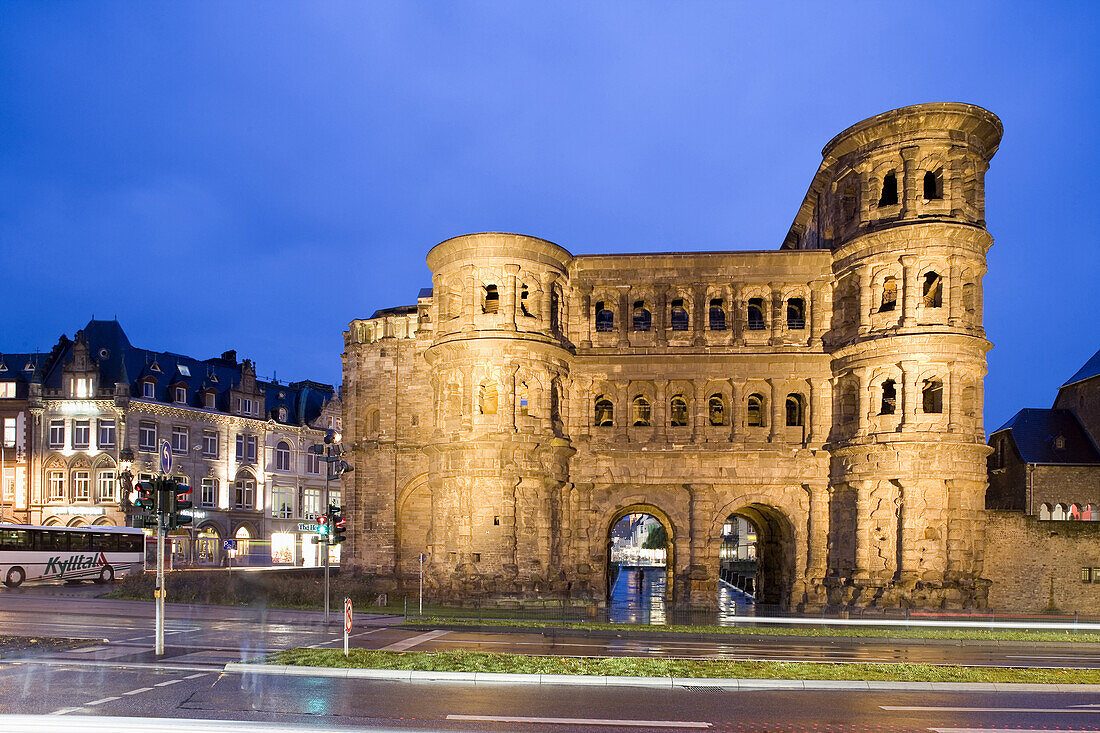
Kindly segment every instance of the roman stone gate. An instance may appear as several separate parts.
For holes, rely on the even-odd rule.
[[[416,304],[377,311],[345,332],[344,429],[355,470],[347,500],[352,525],[344,562],[391,587],[417,583],[420,553],[425,553],[425,582],[435,595],[464,599],[561,597],[601,602],[607,598],[609,532],[621,516],[642,512],[658,519],[667,535],[669,593],[674,604],[715,605],[724,527],[736,516],[755,527],[759,600],[789,607],[832,605],[900,605],[981,608],[989,585],[981,577],[985,454],[981,391],[988,345],[982,328],[981,285],[990,238],[984,223],[984,173],[1000,139],[1000,123],[990,112],[964,104],[929,104],[895,110],[859,123],[832,140],[792,226],[779,250],[575,256],[552,242],[516,234],[482,233],[448,239],[428,252],[433,287],[421,291]]]

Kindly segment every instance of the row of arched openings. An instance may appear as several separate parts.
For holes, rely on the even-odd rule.
[[[765,330],[767,326],[767,309],[765,299],[761,297],[748,298],[745,314],[747,330]],[[800,297],[786,299],[786,327],[791,330],[801,330],[806,328],[806,315],[805,300]],[[684,299],[673,299],[670,304],[669,327],[670,331],[689,331],[690,318]],[[724,298],[712,298],[709,303],[707,323],[710,331],[723,331],[727,329],[726,304]],[[634,301],[631,313],[631,329],[636,332],[648,332],[652,330],[652,315],[644,300]],[[600,332],[612,332],[615,327],[615,313],[604,300],[595,304],[595,331]]]
[[[750,427],[763,427],[767,425],[766,403],[763,394],[753,393],[746,398],[746,424]],[[708,398],[707,409],[708,423],[713,426],[728,425],[730,417],[725,395],[716,392]],[[790,393],[785,400],[785,424],[789,427],[803,426],[805,419],[805,398],[800,393]],[[631,402],[630,426],[643,427],[652,425],[652,410],[650,401],[643,395],[636,395]],[[669,398],[669,425],[673,427],[685,427],[689,425],[689,406],[687,398],[680,393]],[[594,425],[598,427],[610,427],[615,425],[614,403],[608,396],[600,394],[596,398],[594,404]]]
[[[1068,504],[1064,503],[1043,503],[1039,508],[1039,520],[1068,521],[1100,521],[1100,512],[1095,505],[1091,504],[1080,505],[1075,503]]]

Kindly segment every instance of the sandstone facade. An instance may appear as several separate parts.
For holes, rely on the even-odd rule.
[[[647,512],[663,522],[669,537],[669,585],[673,603],[706,606],[716,603],[722,526],[732,513],[747,517],[758,527],[761,600],[794,608],[829,604],[983,608],[989,588],[981,573],[987,447],[982,422],[982,381],[986,368],[981,292],[990,237],[984,223],[984,174],[1001,138],[1000,122],[984,109],[964,104],[926,104],[895,110],[858,123],[832,140],[780,250],[575,256],[556,244],[519,234],[481,233],[448,239],[428,252],[433,284],[414,305],[384,310],[349,325],[344,352],[344,436],[355,468],[346,499],[352,524],[344,562],[397,584],[415,580],[422,551],[428,588],[451,597],[548,593],[600,602],[606,598],[609,530],[626,513]]]

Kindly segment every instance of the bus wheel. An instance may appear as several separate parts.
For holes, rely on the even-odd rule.
[[[10,568],[4,580],[5,585],[10,588],[16,588],[22,584],[25,579],[25,571],[20,567],[17,566]]]
[[[108,565],[104,567],[98,577],[94,581],[95,583],[100,584],[113,582],[114,578],[114,572],[112,567]]]

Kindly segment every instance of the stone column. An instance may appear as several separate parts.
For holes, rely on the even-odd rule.
[[[516,330],[517,326],[518,275],[520,268],[518,264],[507,264],[504,268],[506,274],[504,286],[505,294],[505,310],[504,327],[509,330]]]
[[[948,287],[944,289],[948,308],[948,324],[953,327],[959,326],[961,318],[962,278],[958,255],[951,255],[948,275],[949,279]]]
[[[630,297],[628,288],[624,287],[620,289],[619,298],[619,317],[618,330],[619,340],[617,346],[622,349],[630,344],[629,337],[631,326],[631,314],[632,310],[630,301]]]
[[[691,323],[694,336],[693,342],[695,346],[702,346],[706,344],[706,340],[704,330],[705,326],[707,309],[706,298],[706,285],[697,283],[694,287],[693,293],[694,301],[691,316]]]
[[[870,512],[870,492],[871,482],[863,480],[849,482],[856,493],[855,499],[856,505],[855,550],[855,567],[853,573],[853,578],[858,581],[865,581],[869,578],[871,517]]]
[[[630,388],[631,382],[623,380],[614,382],[619,396],[618,403],[615,407],[614,429],[616,437],[625,441],[629,439],[628,431],[632,421],[631,408],[631,399]]]
[[[730,321],[730,327],[732,334],[732,345],[737,346],[744,346],[744,310],[741,300],[742,291],[740,287],[735,284],[731,285],[731,295],[729,311]]]
[[[472,266],[463,267],[463,280],[465,284],[464,305],[462,317],[463,330],[472,331],[475,327],[475,314],[480,311],[479,296],[481,288],[475,277],[476,268]]]
[[[669,406],[668,384],[668,380],[658,380],[655,384],[655,403],[652,407],[653,415],[653,424],[655,428],[655,438],[663,443],[667,438],[667,430],[671,417]]]
[[[556,273],[551,272],[545,274],[542,279],[542,289],[540,305],[540,328],[545,332],[550,332],[553,320],[552,311],[552,296],[557,276]],[[558,319],[558,325],[559,331],[561,330],[560,313]]]
[[[441,323],[447,317],[446,306],[447,294],[443,285],[442,277],[437,273],[433,273],[432,278],[433,293],[432,298],[432,304],[434,312],[433,316],[437,332],[442,332]]]
[[[460,418],[462,429],[467,431],[471,429],[472,425],[472,417],[476,409],[477,396],[475,392],[472,375],[468,368],[462,371],[461,378],[461,387],[462,393],[460,397],[461,413]]]
[[[705,381],[697,379],[693,381],[693,388],[692,421],[693,431],[692,438],[694,442],[705,442]]]
[[[829,500],[827,483],[803,484],[809,496],[809,525],[807,529],[807,554],[806,573],[808,582],[820,585],[827,573],[827,554],[829,523]]]
[[[731,442],[737,440],[741,434],[741,418],[744,381],[732,379],[729,380],[731,387],[731,396],[728,415],[730,430],[730,438]]]
[[[944,188],[951,210],[951,217],[959,219],[964,218],[965,205],[962,187],[966,162],[964,146],[952,145],[948,152],[948,163],[944,168]]]
[[[593,305],[591,299],[593,288],[591,285],[586,285],[581,288],[581,302],[579,310],[580,344],[581,348],[591,348],[592,344],[592,334],[594,315],[592,311]]]
[[[655,334],[655,342],[658,346],[667,344],[668,332],[670,325],[669,312],[668,285],[661,284],[656,287],[654,299],[652,317],[652,321]]]
[[[947,411],[948,417],[948,433],[959,432],[961,420],[961,388],[962,376],[958,362],[953,361],[948,363],[948,372],[946,376],[947,381],[948,397]]]
[[[975,421],[974,432],[980,435],[984,435],[984,377],[981,376],[975,380],[975,403],[974,407],[975,411]]]
[[[901,373],[902,390],[901,427],[904,429],[912,426],[916,417],[916,380],[917,362],[904,360],[901,364],[902,375]]]
[[[810,337],[807,345],[812,347],[818,345],[821,341],[824,330],[826,292],[820,284],[810,282],[809,286],[811,295],[809,304],[810,312]]]
[[[782,342],[782,336],[785,326],[783,310],[782,283],[773,282],[769,284],[771,292],[770,314],[769,318],[770,322],[770,343],[774,345]]]
[[[505,398],[504,402],[505,424],[505,428],[510,430],[515,433],[517,429],[516,413],[517,411],[517,398],[516,400],[518,364],[509,364],[503,371],[505,384],[504,385]]]
[[[902,277],[903,290],[902,303],[902,312],[900,322],[901,327],[915,325],[916,316],[917,290],[917,275],[915,263],[916,257],[912,255],[904,255],[899,258],[903,268]]]
[[[809,414],[804,417],[804,424],[806,425],[805,442],[812,445],[821,442],[820,436],[822,432],[821,417],[821,394],[822,390],[819,384],[815,384],[814,380],[808,378],[807,410]]]
[[[770,403],[771,409],[769,442],[779,442],[781,439],[782,402],[784,397],[781,394],[781,380],[774,378],[769,378],[765,380],[770,385]]]
[[[866,335],[870,329],[869,316],[871,305],[872,288],[868,265],[862,264],[855,268],[855,275],[858,291],[858,306],[859,310],[857,322],[859,335]]]
[[[903,147],[900,151],[903,162],[903,174],[901,184],[900,198],[901,206],[900,212],[902,219],[915,214],[918,186],[917,158],[920,149],[916,146]]]
[[[988,268],[983,264],[979,269],[975,276],[975,281],[974,306],[975,310],[974,317],[974,325],[984,333],[984,289],[983,280]]]

